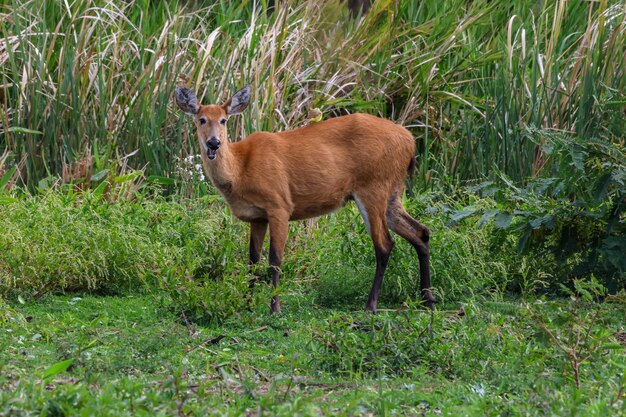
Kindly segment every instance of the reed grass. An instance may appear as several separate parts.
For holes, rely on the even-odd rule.
[[[58,1],[10,0],[0,7],[0,149],[9,152],[5,167],[23,161],[18,173],[19,181],[34,189],[43,178],[62,176],[65,182],[97,183],[107,168],[112,176],[121,163],[140,169],[149,180],[170,184],[165,178],[179,179],[180,162],[197,151],[192,127],[178,114],[170,95],[179,83],[195,88],[204,102],[223,102],[233,90],[249,83],[254,91],[251,108],[230,126],[231,137],[238,139],[255,130],[279,130],[301,127],[310,108],[320,108],[326,118],[349,112],[362,111],[388,117],[409,127],[415,133],[421,163],[415,186],[440,188],[505,174],[517,182],[553,170],[549,158],[528,132],[557,131],[624,144],[626,6],[620,1],[488,1],[442,0],[404,1],[378,0],[363,18],[351,18],[345,4],[337,0],[317,2],[283,1],[269,12],[265,1],[126,1],[90,0]],[[194,192],[206,192],[206,187],[193,187]]]

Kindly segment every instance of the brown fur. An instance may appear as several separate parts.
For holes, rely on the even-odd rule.
[[[211,161],[203,154],[204,168],[233,210],[234,215],[245,221],[267,219],[267,213],[276,210],[287,212],[289,220],[299,220],[322,215],[336,210],[353,194],[391,195],[393,190],[402,188],[408,165],[414,153],[415,146],[411,134],[403,128],[389,121],[364,114],[354,114],[333,119],[298,129],[279,133],[256,132],[239,142],[223,143],[215,160]]]
[[[405,212],[400,199],[408,169],[414,168],[415,143],[409,131],[393,122],[366,114],[355,114],[335,118],[298,129],[276,133],[256,132],[239,142],[232,143],[228,141],[226,125],[220,122],[228,118],[230,100],[222,106],[215,105],[199,106],[195,118],[200,147],[204,150],[209,138],[217,138],[221,143],[214,160],[209,160],[205,151],[201,154],[206,172],[225,199],[236,217],[251,224],[250,252],[252,264],[257,262],[268,223],[270,230],[270,262],[273,284],[277,285],[280,265],[283,257],[289,221],[315,217],[334,211],[351,199],[356,199],[366,221],[376,250],[377,266],[375,281],[366,308],[374,312],[388,257],[393,245],[389,231],[389,227],[413,244],[419,254],[422,276],[422,292],[429,306],[434,302],[430,290],[427,229]],[[273,297],[271,311],[280,311],[279,299]],[[188,109],[183,101],[182,109]]]

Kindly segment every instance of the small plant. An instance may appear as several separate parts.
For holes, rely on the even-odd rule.
[[[537,308],[531,305],[527,307],[531,315],[549,338],[549,342],[566,360],[569,365],[576,388],[581,388],[581,367],[590,361],[599,360],[600,353],[607,349],[613,349],[624,350],[624,347],[613,342],[612,334],[606,330],[599,328],[598,321],[603,311],[600,301],[606,294],[606,289],[593,277],[588,280],[574,280],[574,292],[564,286],[563,290],[569,293],[572,300],[565,309],[556,312],[556,316],[548,319],[548,316]]]
[[[19,310],[13,307],[0,295],[0,328],[4,328],[8,323],[15,323],[21,325],[26,323],[25,317],[21,314]],[[23,302],[23,298],[20,297],[20,302]]]
[[[198,279],[190,279],[182,281],[175,279],[160,284],[165,293],[158,296],[164,300],[164,305],[172,311],[180,316],[182,321],[205,324],[222,323],[225,319],[245,311],[252,306],[258,304],[258,299],[260,292],[258,287],[254,295],[250,295],[249,284],[250,277],[247,271],[247,267],[242,265],[239,273],[237,268],[229,267],[229,272],[221,276],[214,278],[206,275]]]

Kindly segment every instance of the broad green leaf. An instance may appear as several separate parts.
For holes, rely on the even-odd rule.
[[[0,204],[7,204],[17,202],[18,200],[17,198],[5,196],[0,196]]]
[[[43,135],[43,132],[36,130],[29,129],[21,127],[13,126],[15,127],[10,127],[9,126],[8,131],[14,133],[23,133],[28,134]]]
[[[584,157],[585,157],[584,153],[576,151],[574,148],[571,152],[572,162],[573,166],[579,171],[584,171]]]
[[[499,210],[495,209],[491,210],[489,210],[484,213],[479,222],[478,225],[482,227],[483,226],[489,223],[499,212]]]
[[[106,181],[104,181],[97,186],[92,192],[92,196],[96,197],[100,197],[104,192],[106,188],[109,183]]]
[[[42,179],[38,182],[38,187],[41,191],[46,190],[51,187],[51,186],[59,179],[51,176],[49,176]]]
[[[530,225],[534,230],[539,229],[542,225],[546,225],[549,226],[553,221],[553,215],[547,215],[547,216],[536,218],[530,221]]]
[[[12,177],[14,174],[17,168],[18,167],[12,167],[12,168],[8,170],[0,180],[0,190],[2,190]]]
[[[607,192],[612,179],[612,175],[610,173],[606,173],[598,180],[596,188],[594,194],[594,199],[597,204],[606,198]]]
[[[478,211],[475,209],[462,209],[464,210],[459,210],[454,212],[454,213],[450,218],[450,222],[454,224],[457,223],[463,219],[468,217],[476,213]]]
[[[482,189],[493,186],[493,181],[488,181],[475,185],[469,186],[467,187],[467,191],[471,193],[475,193],[482,190]]]
[[[111,170],[107,169],[105,169],[91,176],[91,181],[98,181],[105,177],[107,173]]]
[[[149,182],[164,185],[173,185],[176,183],[175,179],[170,178],[162,176],[154,175],[152,175],[147,178]]]
[[[139,170],[138,170],[131,173],[125,175],[114,177],[114,182],[118,183],[122,183],[126,182],[131,181],[143,175],[143,171]]]
[[[67,359],[69,360],[62,361],[55,364],[50,367],[44,372],[43,377],[45,379],[50,379],[59,374],[66,371],[70,367],[74,361],[74,359]]]
[[[512,221],[513,217],[513,214],[500,212],[495,217],[495,226],[500,229],[507,229],[510,225]]]

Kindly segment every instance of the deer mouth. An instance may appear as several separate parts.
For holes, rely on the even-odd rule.
[[[220,141],[216,139],[210,139],[212,140],[207,141],[205,145],[206,153],[209,160],[214,160],[216,157],[217,152],[221,145]]]

